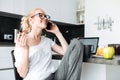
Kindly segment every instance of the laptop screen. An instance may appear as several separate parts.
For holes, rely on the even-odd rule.
[[[97,49],[99,40],[99,37],[82,37],[78,39],[85,45],[92,45],[91,49],[91,53],[94,54],[96,54]]]

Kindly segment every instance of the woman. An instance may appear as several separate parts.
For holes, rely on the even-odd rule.
[[[55,69],[52,63],[52,51],[53,51],[59,54],[64,55],[67,49],[68,45],[66,41],[59,30],[56,24],[52,22],[49,23],[51,23],[51,27],[50,30],[47,30],[46,28],[49,21],[50,16],[46,15],[46,14],[42,9],[38,8],[31,10],[27,15],[22,18],[21,24],[23,31],[19,33],[16,40],[16,44],[14,52],[16,63],[15,61],[15,65],[20,76],[24,78],[24,80],[66,80],[68,79],[62,78],[55,78],[53,79],[53,75],[58,75],[62,73],[60,71]],[[42,32],[43,28],[44,29],[48,32],[50,32],[56,35],[60,42],[61,46],[60,46],[55,43],[50,39],[43,36],[41,36]],[[60,69],[61,67],[62,69],[66,66],[61,65]],[[52,74],[53,73],[55,74]]]

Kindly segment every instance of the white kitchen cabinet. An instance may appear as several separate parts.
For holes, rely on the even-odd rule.
[[[119,80],[120,78],[120,74],[119,76],[120,72],[120,65],[109,65],[105,64],[91,63],[83,63],[82,69],[81,80]]]
[[[0,11],[11,12],[13,12],[13,0],[0,0]]]
[[[55,0],[46,0],[48,1],[44,0],[25,0],[24,6],[25,14],[30,10],[34,8],[39,8],[37,7],[44,9],[47,14],[51,16],[51,20],[63,22],[72,23],[76,23],[76,8],[77,0],[59,0],[61,1]]]
[[[24,6],[25,8],[24,4],[25,0],[13,0],[13,13],[17,14],[24,15]]]
[[[19,14],[23,14],[24,12],[24,0],[0,0],[0,11],[12,13]]]
[[[14,71],[13,69],[8,69],[10,70],[0,70],[0,80],[15,80],[15,76]]]
[[[106,65],[104,64],[88,63],[83,63],[82,69],[81,80],[106,80]]]
[[[120,80],[120,65],[107,65],[106,68],[107,70],[106,75],[106,77],[107,75],[106,80]]]
[[[41,8],[45,10],[47,14],[49,14],[51,16],[51,20],[64,22],[71,23],[77,23],[76,16],[76,8],[77,0],[63,0],[59,1],[55,0],[47,0],[49,1],[44,0],[40,1],[42,0],[6,0],[8,1],[4,0],[0,0],[0,11],[8,12],[18,14],[24,15],[29,12],[29,10],[33,9],[34,8]]]
[[[12,68],[13,66],[12,58],[11,55],[11,51],[15,48],[13,47],[0,47],[0,69],[5,68]]]
[[[15,75],[13,65],[11,54],[11,51],[15,48],[13,47],[0,47],[0,80],[15,80]]]

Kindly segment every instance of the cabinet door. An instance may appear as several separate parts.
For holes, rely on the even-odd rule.
[[[18,14],[22,14],[23,16],[24,10],[24,0],[6,0],[8,1],[4,0],[0,0],[0,10],[6,12],[14,13]]]
[[[101,64],[89,63],[83,63],[82,69],[81,80],[106,80],[106,65],[105,64]],[[114,78],[114,80],[115,80],[115,79]]]
[[[25,0],[13,0],[13,13],[17,14],[24,15],[24,11],[25,5],[24,4]],[[11,1],[12,0],[10,0],[10,1]]]
[[[11,51],[14,50],[14,47],[0,47],[0,69],[7,68],[13,68],[13,63],[11,55]]]
[[[107,65],[106,68],[106,77],[107,75],[106,80],[120,80],[120,66],[118,65]]]
[[[4,0],[0,0],[0,10],[2,11],[9,12],[13,12],[13,0],[6,0],[8,1]]]
[[[0,80],[15,80],[15,78],[14,69],[9,69],[11,70],[0,70]]]

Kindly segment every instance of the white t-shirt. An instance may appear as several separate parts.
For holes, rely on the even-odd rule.
[[[52,52],[51,48],[54,44],[54,42],[50,39],[43,36],[42,35],[41,41],[38,45],[30,47],[29,50],[29,60],[30,62],[29,67],[29,71],[27,75],[24,79],[25,80],[43,80],[47,77],[52,73],[54,73],[56,69],[52,63]],[[15,63],[16,68],[19,64],[22,58],[23,53],[21,52],[21,48],[19,47],[15,47],[14,55],[15,57],[16,62]]]

